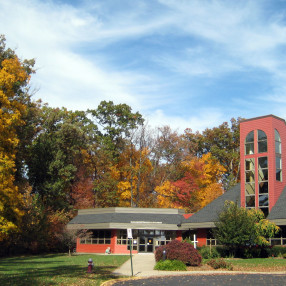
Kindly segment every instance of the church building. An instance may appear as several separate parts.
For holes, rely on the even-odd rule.
[[[79,210],[78,214],[67,226],[71,229],[88,229],[92,234],[91,238],[77,238],[77,252],[102,253],[109,247],[112,253],[128,253],[131,249],[134,253],[143,252],[154,252],[157,247],[165,244],[174,239],[182,240],[186,237],[191,237],[197,246],[216,245],[217,241],[213,238],[210,230],[215,227],[215,223],[218,219],[218,215],[224,205],[225,201],[232,201],[248,209],[254,208],[261,209],[267,219],[277,224],[281,229],[278,237],[271,239],[271,245],[286,245],[286,125],[285,120],[273,115],[269,115],[245,120],[240,123],[240,183],[230,190],[193,215],[185,214],[183,210],[175,209],[130,208],[104,208]],[[131,230],[130,237],[128,241],[127,229]]]

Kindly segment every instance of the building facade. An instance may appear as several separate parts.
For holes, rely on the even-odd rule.
[[[270,242],[275,245],[286,245],[286,124],[284,119],[271,115],[243,120],[240,125],[240,166],[241,182],[195,214],[185,214],[182,210],[176,209],[112,208],[80,210],[78,214],[67,226],[71,229],[88,229],[91,233],[91,238],[77,238],[77,252],[85,252],[104,253],[108,246],[112,253],[129,253],[130,249],[135,253],[142,252],[154,252],[157,247],[165,244],[174,239],[181,240],[185,238],[191,238],[197,246],[208,245],[216,245],[216,240],[212,237],[211,229],[215,227],[215,223],[218,219],[218,215],[224,205],[225,201],[232,201],[243,207],[261,209],[266,218],[276,223],[282,229],[278,236]],[[132,239],[128,240],[127,229],[132,229]]]

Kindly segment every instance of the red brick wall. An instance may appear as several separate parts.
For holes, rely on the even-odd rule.
[[[241,205],[245,206],[245,158],[255,158],[255,166],[256,170],[255,174],[256,188],[256,206],[258,206],[258,172],[257,168],[258,164],[257,157],[268,156],[268,168],[269,200],[269,212],[275,204],[281,193],[285,185],[286,177],[286,172],[285,174],[286,166],[286,126],[284,121],[271,116],[266,117],[258,118],[243,122],[240,125],[240,152],[241,162],[240,166],[241,172]],[[282,158],[282,182],[276,181],[276,172],[275,149],[275,128],[279,133],[281,138]],[[267,136],[268,149],[266,153],[258,153],[257,146],[257,129],[264,131]],[[250,131],[254,130],[254,154],[250,155],[245,155],[245,138]]]
[[[198,240],[197,246],[200,246],[198,247],[205,245],[206,245],[207,235],[207,229],[197,229],[197,242]]]

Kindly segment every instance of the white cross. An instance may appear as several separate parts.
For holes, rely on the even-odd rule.
[[[198,241],[196,239],[196,234],[193,235],[193,242],[195,250],[197,247],[197,243]]]

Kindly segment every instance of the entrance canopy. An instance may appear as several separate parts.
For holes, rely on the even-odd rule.
[[[184,216],[184,211],[179,209],[170,209],[148,208],[126,208],[116,207],[114,208],[100,208],[79,210],[77,216],[69,222],[68,229],[143,229],[166,230],[183,230],[183,223],[185,220]]]

